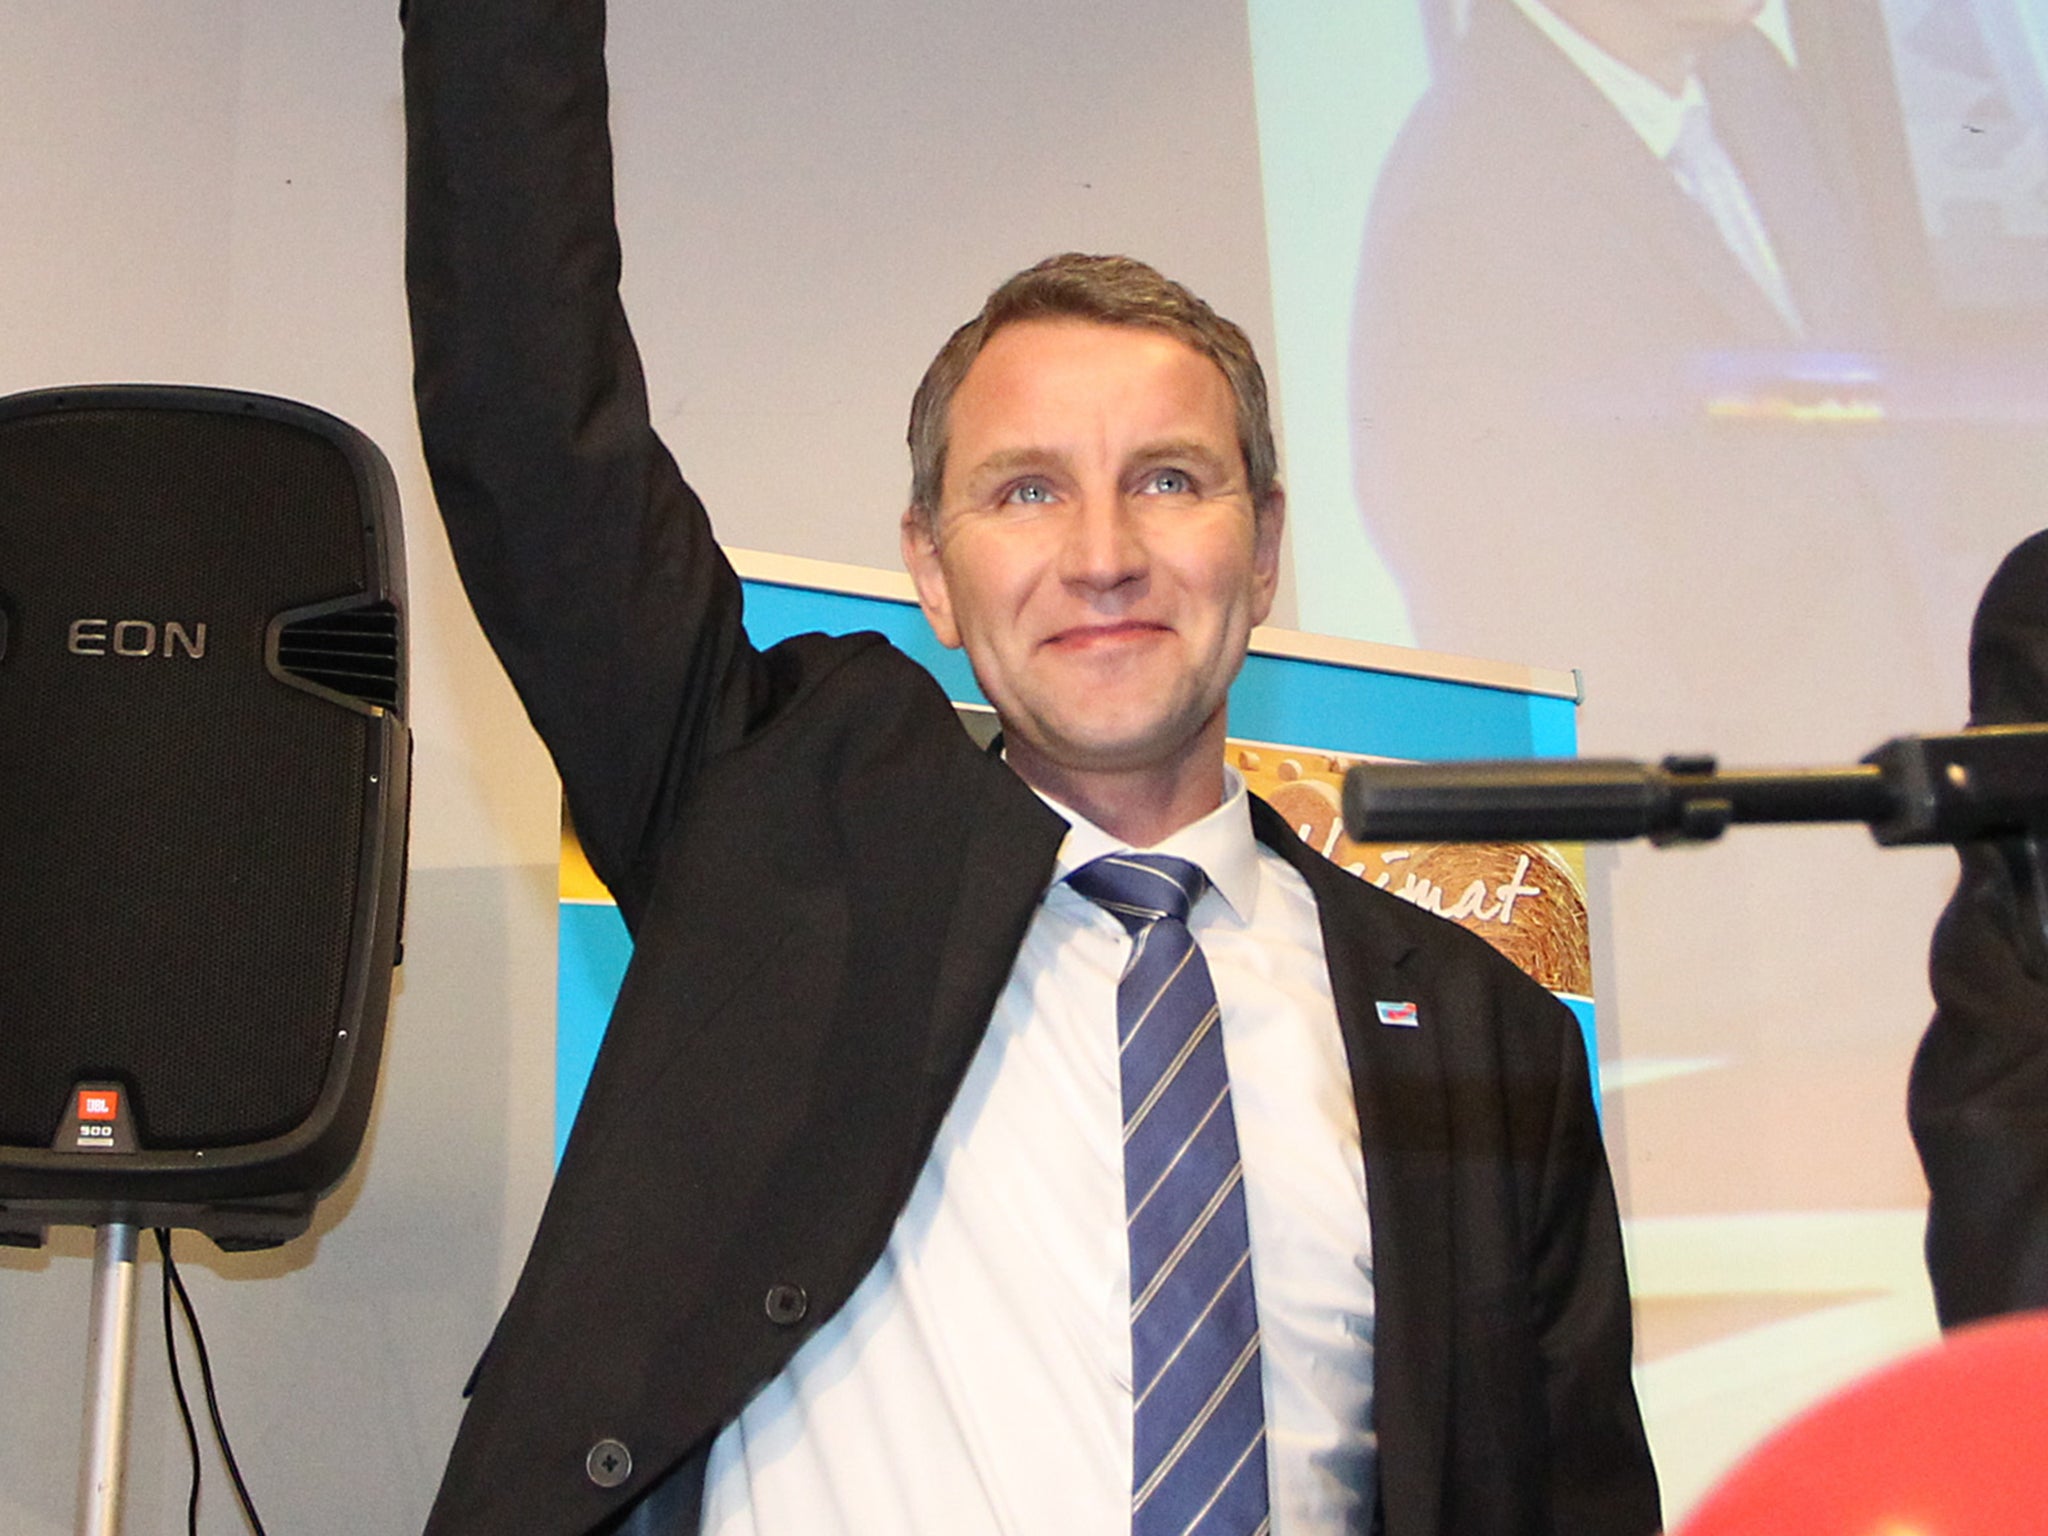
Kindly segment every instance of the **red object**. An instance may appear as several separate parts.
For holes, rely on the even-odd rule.
[[[1857,1382],[1785,1425],[1733,1469],[1671,1536],[2041,1536],[2048,1528],[2048,1310],[1968,1327]]]

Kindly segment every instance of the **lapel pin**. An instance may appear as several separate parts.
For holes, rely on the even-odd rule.
[[[1379,1001],[1375,1005],[1379,1021],[1384,1027],[1419,1028],[1418,1006],[1412,1001]]]

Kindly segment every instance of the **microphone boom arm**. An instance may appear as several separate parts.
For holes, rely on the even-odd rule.
[[[1733,823],[1865,822],[1884,846],[1980,841],[2048,832],[2048,724],[1981,728],[1952,734],[1894,738],[1852,767],[1721,771],[1711,756],[1672,756],[1655,765],[1622,759],[1541,759],[1359,765],[1348,771],[1342,799],[1346,832],[1354,841],[1623,841],[1645,836],[1660,844],[1711,841]]]
[[[1655,765],[1622,759],[1536,759],[1357,765],[1347,772],[1343,794],[1344,829],[1353,842],[1460,841],[1626,841],[1645,836],[1658,845],[1711,842],[1733,824],[1864,822],[1881,846],[1996,843],[2014,880],[2029,969],[2048,977],[2048,723],[1983,727],[1950,734],[1893,738],[1851,767],[1722,772],[1710,756],[1672,756]]]

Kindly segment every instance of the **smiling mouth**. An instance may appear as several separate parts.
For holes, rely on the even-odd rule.
[[[1044,643],[1049,646],[1064,649],[1085,649],[1100,645],[1109,645],[1168,634],[1170,629],[1165,624],[1136,621],[1120,621],[1111,623],[1080,625],[1056,633]]]

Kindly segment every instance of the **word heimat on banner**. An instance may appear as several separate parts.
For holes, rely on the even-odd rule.
[[[1270,802],[1304,841],[1344,869],[1399,898],[1460,923],[1480,935],[1551,991],[1590,996],[1592,977],[1582,849],[1548,844],[1357,844],[1343,834],[1341,796],[1345,770],[1366,758],[1232,740],[1227,755],[1252,790]]]

